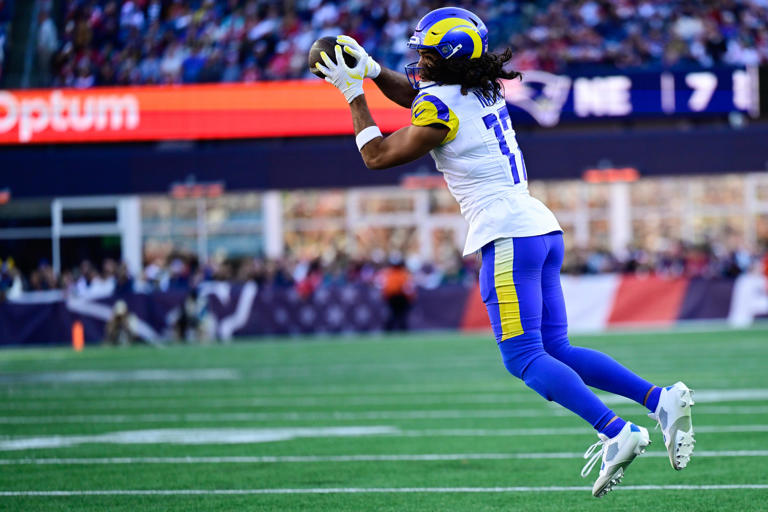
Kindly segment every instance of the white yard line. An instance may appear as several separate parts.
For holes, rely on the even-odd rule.
[[[84,423],[95,424],[199,422],[260,422],[283,421],[382,420],[419,420],[452,419],[537,418],[566,417],[572,414],[563,408],[521,409],[508,408],[500,409],[396,410],[353,411],[301,411],[265,412],[185,413],[111,414],[49,415],[31,416],[0,416],[0,424],[18,425]],[[768,413],[768,406],[699,406],[695,408],[695,415],[751,415]],[[639,414],[643,412],[642,408],[636,406],[632,408],[616,408],[614,412],[624,415]]]
[[[507,429],[436,429],[414,430],[403,430],[396,434],[390,434],[395,436],[416,437],[460,437],[464,436],[471,437],[499,437],[534,436],[579,435],[589,431],[584,428],[573,427],[575,428],[564,427],[562,428],[529,428]],[[710,433],[714,434],[727,433],[768,432],[768,425],[762,424],[758,425],[696,426],[694,428],[696,433]]]
[[[247,396],[260,397],[304,397],[308,396],[317,397],[333,396],[420,395],[513,394],[529,394],[534,392],[527,389],[518,381],[511,380],[504,384],[479,388],[420,384],[416,385],[389,384],[375,385],[319,385],[310,387],[304,386],[278,386],[256,389]],[[233,389],[231,395],[225,390],[219,390],[214,393],[210,392],[208,383],[201,385],[201,389],[189,389],[194,382],[185,382],[183,388],[170,387],[177,383],[169,383],[169,387],[158,389],[154,387],[137,387],[129,390],[117,383],[109,383],[109,387],[99,388],[91,386],[77,390],[78,396],[92,398],[103,397],[119,399],[123,397],[150,398],[157,396],[176,397],[188,397],[191,392],[207,398],[226,397],[242,393],[242,388]],[[48,399],[67,398],[72,396],[73,388],[59,386],[54,381],[49,389],[41,386],[29,387],[14,387],[0,395],[5,395],[9,398],[44,398]]]
[[[23,398],[7,399],[0,398],[0,411],[48,411],[53,408],[87,410],[141,409],[145,410],[151,407],[159,409],[187,409],[192,408],[217,409],[239,407],[320,407],[333,408],[341,406],[412,406],[435,405],[484,404],[513,406],[524,403],[528,404],[543,403],[539,395],[515,396],[494,394],[423,397],[409,397],[395,396],[387,397],[364,395],[360,396],[338,397],[233,398],[229,397],[199,399],[191,392],[177,399],[137,398],[123,399],[106,396],[97,398],[91,397],[80,397],[75,394],[55,400],[28,400]]]
[[[149,369],[127,370],[81,370],[50,372],[27,372],[15,374],[11,373],[0,375],[0,384],[33,383],[52,383],[56,385],[74,383],[84,383],[88,384],[101,383],[177,381],[229,381],[241,378],[241,373],[238,369],[226,368],[208,368],[206,369]]]
[[[344,412],[340,411],[318,412],[279,412],[253,413],[245,412],[223,413],[179,413],[88,415],[18,416],[0,417],[0,424],[116,423],[195,422],[244,421],[276,421],[361,420],[414,420],[437,419],[486,418],[503,418],[552,416],[560,413],[535,410],[475,410],[420,410]]]
[[[368,436],[373,437],[503,437],[589,435],[590,429],[585,427],[488,429],[443,429],[401,430],[395,426],[368,425],[360,426],[304,427],[230,428],[183,428],[121,431],[84,435],[50,435],[30,437],[0,437],[0,451],[7,451],[67,447],[85,444],[117,444],[128,445],[151,444],[209,445],[232,444],[251,444],[293,440],[299,438],[327,438]],[[708,426],[696,426],[696,433],[727,433],[768,432],[768,425],[742,425]]]
[[[349,388],[306,389],[302,392],[288,393],[279,389],[269,393],[255,393],[246,397],[221,392],[213,394],[186,389],[174,391],[170,389],[121,391],[117,393],[106,391],[98,393],[91,391],[75,394],[71,390],[64,394],[59,394],[58,390],[45,391],[35,390],[15,390],[1,395],[0,410],[46,410],[64,403],[78,402],[77,407],[98,409],[133,408],[145,409],[149,405],[160,407],[176,407],[189,405],[218,408],[225,407],[281,406],[392,405],[415,405],[481,403],[488,404],[541,403],[541,398],[532,391],[517,385],[504,390],[431,390],[423,388],[394,388],[388,391],[383,388],[376,389],[363,387],[356,391]],[[768,400],[768,388],[749,388],[745,389],[696,390],[694,396],[698,404],[715,403],[727,403],[741,401],[756,402]],[[624,397],[598,392],[598,396],[606,403],[612,405],[637,405]],[[212,377],[218,374],[224,376],[224,372],[207,375]]]
[[[233,377],[202,377],[207,380],[223,380],[240,379],[252,381],[272,381],[278,378],[308,378],[315,379],[322,375],[369,376],[373,374],[389,375],[392,371],[410,371],[418,373],[450,369],[486,368],[491,364],[498,364],[493,359],[458,358],[442,359],[438,362],[430,360],[419,360],[395,362],[345,363],[318,365],[312,362],[292,364],[282,364],[275,362],[270,365],[248,369],[232,368],[221,369],[237,375]],[[174,374],[181,372],[208,372],[207,367],[197,369],[168,369],[94,370],[43,371],[39,372],[30,371],[9,373],[0,375],[0,383],[9,384],[50,383],[57,384],[113,384],[117,382],[154,380],[167,381],[194,380]],[[153,372],[149,378],[144,377],[143,372]]]
[[[412,461],[417,462],[471,460],[517,460],[582,459],[582,452],[546,452],[544,453],[475,453],[453,454],[401,454],[379,455],[279,456],[233,456],[211,457],[123,457],[101,458],[46,458],[0,459],[0,465],[109,465],[132,464],[242,464],[287,463],[338,462],[401,462]],[[768,457],[768,450],[703,451],[695,451],[696,458],[761,457]],[[668,458],[667,452],[655,451],[646,453],[644,457]]]
[[[0,491],[0,496],[8,497],[15,496],[43,496],[47,497],[70,496],[122,496],[213,495],[259,495],[282,494],[347,494],[370,493],[496,493],[559,492],[589,492],[591,487],[581,486],[552,486],[546,487],[516,486],[514,487],[421,487],[399,488],[284,488],[262,489],[199,489],[151,490],[80,490],[58,491]],[[728,485],[630,485],[616,487],[622,491],[647,491],[651,490],[674,491],[764,490],[768,488],[768,484],[732,484]]]

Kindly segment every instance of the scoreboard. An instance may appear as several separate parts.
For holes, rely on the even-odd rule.
[[[543,126],[554,126],[565,120],[571,121],[613,118],[619,119],[692,117],[722,115],[738,112],[754,117],[760,116],[760,76],[757,68],[719,68],[681,71],[616,73],[568,76],[539,71],[523,72],[523,80],[508,80],[504,82],[506,99],[511,110],[521,115],[513,117],[519,120],[535,122]]]

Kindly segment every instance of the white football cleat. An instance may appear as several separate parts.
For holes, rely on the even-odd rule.
[[[649,418],[656,420],[661,428],[671,464],[674,469],[681,470],[687,466],[694,449],[695,442],[691,416],[691,407],[695,403],[692,397],[692,391],[681,381],[673,385],[662,389],[656,411],[648,414]]]
[[[596,464],[598,459],[602,456],[602,463],[598,477],[592,489],[593,497],[602,497],[621,481],[626,467],[634,460],[636,456],[645,452],[646,448],[650,443],[649,435],[647,429],[638,426],[630,422],[626,422],[619,434],[612,439],[598,432],[599,441],[591,446],[584,454],[584,459],[591,457],[580,473],[585,478]]]

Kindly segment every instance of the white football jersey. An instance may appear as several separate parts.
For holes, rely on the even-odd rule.
[[[411,112],[412,124],[419,126],[442,124],[448,127],[449,131],[442,144],[430,152],[439,171],[443,174],[450,192],[459,203],[462,214],[470,224],[464,251],[465,257],[498,238],[534,236],[562,230],[554,215],[542,202],[530,196],[527,184],[527,172],[504,99],[489,99],[476,90],[470,90],[466,96],[461,94],[459,85],[434,85],[421,90],[412,103]]]

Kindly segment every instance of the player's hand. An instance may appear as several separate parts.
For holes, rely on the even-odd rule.
[[[337,37],[336,42],[343,46],[343,50],[350,55],[356,58],[358,62],[363,62],[365,67],[363,76],[369,78],[375,79],[381,73],[381,67],[354,38],[346,35],[341,35]]]
[[[321,52],[321,58],[325,64],[316,63],[316,68],[326,76],[325,80],[335,86],[342,92],[349,103],[355,98],[363,94],[363,82],[365,67],[365,63],[359,59],[353,68],[349,68],[344,61],[341,45],[335,45],[335,62],[328,56],[326,52]]]

